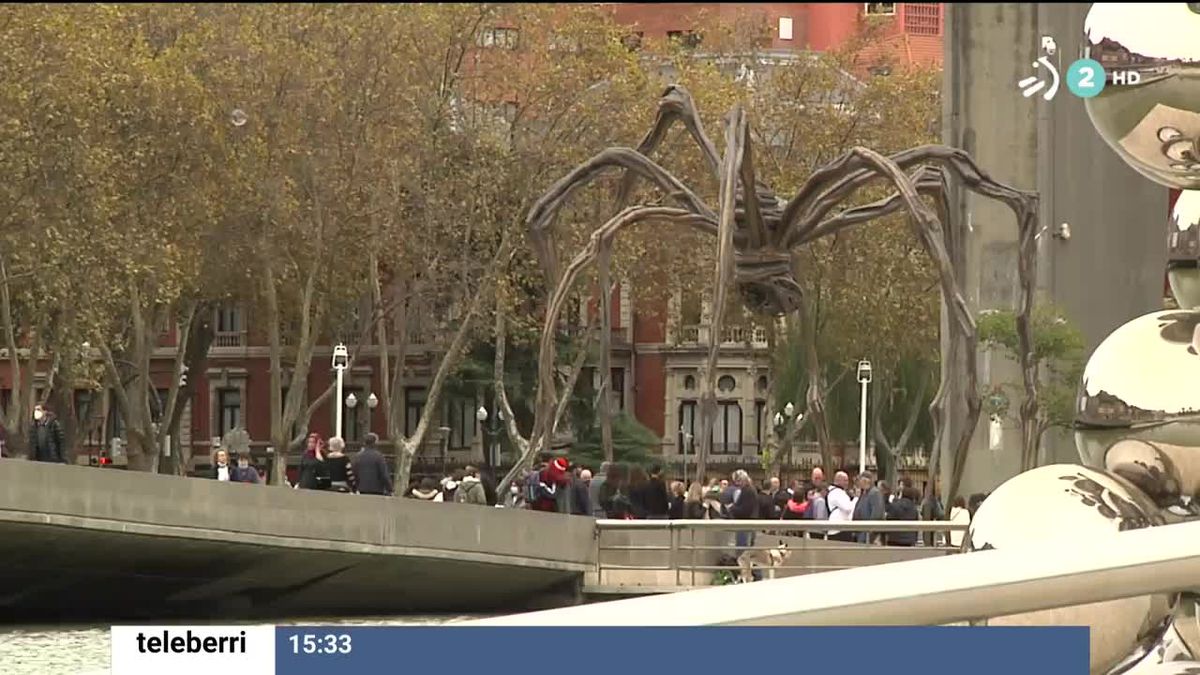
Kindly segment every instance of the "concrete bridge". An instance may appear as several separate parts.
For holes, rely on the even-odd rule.
[[[594,519],[464,505],[433,504],[404,499],[339,494],[0,459],[0,616],[18,621],[77,619],[258,618],[413,612],[509,612],[578,603],[583,575],[595,567]]]

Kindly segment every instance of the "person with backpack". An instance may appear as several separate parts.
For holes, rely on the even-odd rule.
[[[539,470],[531,471],[526,481],[527,493],[527,502],[532,510],[548,512],[559,512],[559,490],[565,486],[569,467],[568,461],[560,457],[552,460]]]
[[[804,514],[805,519],[816,520],[829,520],[829,510],[826,498],[826,487],[811,487],[806,490],[807,498],[809,505]],[[817,539],[827,539],[827,532],[814,532],[810,533],[810,538]]]
[[[479,470],[473,466],[466,466],[463,477],[455,494],[455,501],[459,503],[487,506],[488,501],[484,486],[479,475]]]

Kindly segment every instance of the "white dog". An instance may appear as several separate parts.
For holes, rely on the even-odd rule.
[[[766,568],[766,579],[774,579],[777,568],[783,565],[791,554],[786,542],[775,547],[763,550],[748,550],[739,555],[737,560],[740,568],[740,583],[750,583],[753,579],[753,567]]]

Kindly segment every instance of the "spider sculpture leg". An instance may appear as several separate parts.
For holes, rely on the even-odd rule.
[[[1037,195],[998,183],[985,174],[966,152],[945,146],[922,146],[886,158],[865,148],[856,148],[816,173],[785,209],[785,240],[794,246],[837,231],[845,227],[874,219],[909,206],[904,190],[869,205],[848,209],[826,219],[826,215],[861,186],[883,177],[901,187],[903,178],[918,192],[936,196],[943,212],[941,220],[948,223],[945,206],[946,180],[937,178],[933,172],[955,175],[968,189],[1006,204],[1015,214],[1018,225],[1019,276],[1022,289],[1017,318],[1021,362],[1026,396],[1022,406],[1022,419],[1031,420],[1036,416],[1036,365],[1033,361],[1031,318],[1035,280]],[[944,299],[951,318],[951,350],[960,350],[967,376],[967,423],[955,447],[951,491],[957,488],[980,407],[973,358],[976,342],[974,323],[969,314],[948,252],[959,254],[963,233],[950,228],[933,230],[918,219],[924,244],[939,268]],[[945,398],[950,372],[945,364],[949,358],[943,361],[942,385],[930,411],[939,429],[945,418]],[[904,175],[902,168],[917,166],[912,177]],[[1036,439],[1025,438],[1027,444]]]
[[[681,208],[654,206],[635,206],[623,210],[594,232],[587,245],[567,266],[558,282],[548,304],[539,344],[538,359],[538,393],[534,426],[528,448],[501,483],[502,488],[510,484],[523,469],[527,467],[537,451],[544,447],[553,435],[556,406],[559,397],[554,379],[556,364],[555,338],[560,317],[575,284],[584,270],[604,254],[608,254],[617,235],[627,228],[640,223],[655,223],[705,229],[717,227],[707,216]]]
[[[628,148],[609,148],[587,160],[556,182],[535,202],[526,219],[526,224],[541,264],[550,284],[557,284],[559,279],[559,267],[552,228],[555,218],[569,196],[590,183],[607,170],[616,168],[648,180],[690,212],[706,216],[694,224],[711,235],[716,235],[716,215],[693,191],[659,165],[635,150]]]

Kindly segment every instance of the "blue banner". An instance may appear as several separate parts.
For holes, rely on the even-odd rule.
[[[1089,675],[1089,630],[1085,627],[928,627],[924,626],[848,627],[622,627],[479,627],[429,626],[393,627],[290,626],[276,628],[275,668],[279,675],[324,675],[328,673],[429,673],[462,672],[514,675],[549,672],[565,675],[655,675],[725,669],[823,673],[869,670],[895,675]]]

